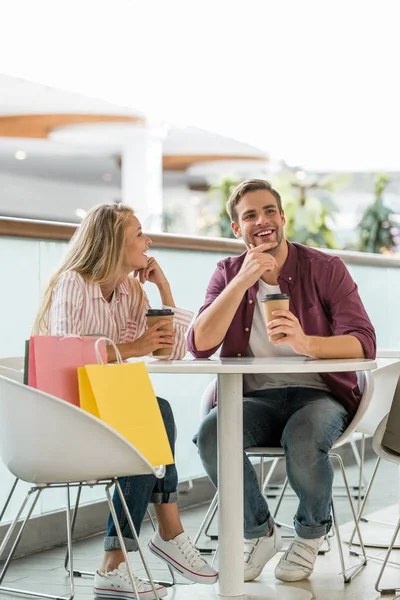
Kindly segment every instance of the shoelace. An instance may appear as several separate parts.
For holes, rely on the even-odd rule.
[[[125,568],[120,568],[108,573],[104,573],[103,576],[107,578],[115,577],[117,575],[121,577],[125,582],[130,583],[130,579],[128,571],[125,566]],[[145,591],[152,587],[146,582],[135,576],[134,577],[134,581],[138,591]]]
[[[189,538],[187,538],[181,542],[178,546],[179,549],[183,554],[186,559],[193,568],[200,570],[206,563],[206,562],[201,556],[199,552],[193,545]]]

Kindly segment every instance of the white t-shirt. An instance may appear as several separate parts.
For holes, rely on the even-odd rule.
[[[260,279],[251,332],[249,343],[247,350],[247,356],[260,357],[282,357],[299,356],[294,352],[289,344],[285,344],[278,346],[269,341],[266,328],[266,324],[261,299],[265,294],[276,294],[281,293],[280,287],[269,285]],[[329,389],[319,374],[279,374],[275,375],[263,374],[249,374],[244,376],[244,392],[246,393],[250,391],[286,387],[305,387],[329,391]]]

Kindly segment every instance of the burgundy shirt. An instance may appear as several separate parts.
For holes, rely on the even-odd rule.
[[[376,355],[376,339],[375,332],[358,293],[358,288],[341,259],[302,245],[288,242],[288,256],[278,278],[278,283],[282,292],[290,296],[290,310],[298,319],[306,335],[327,337],[331,336],[352,335],[359,340],[364,350],[365,358],[374,359]],[[246,291],[223,341],[220,356],[225,357],[245,356],[249,342],[258,288],[257,283]],[[355,371],[344,373],[321,373],[322,378],[335,398],[353,415],[357,409],[361,396]],[[199,312],[203,312],[220,294],[239,271],[246,256],[246,252],[239,256],[227,258],[219,262],[207,288],[205,302]],[[203,351],[196,350],[193,326],[188,333],[188,348],[195,358],[208,358],[216,352],[219,346]]]

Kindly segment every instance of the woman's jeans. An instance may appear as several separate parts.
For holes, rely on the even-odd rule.
[[[120,485],[136,530],[138,534],[149,503],[159,504],[166,503],[173,503],[177,501],[177,493],[178,477],[176,468],[173,464],[166,466],[165,475],[161,480],[152,475],[141,475],[119,478]],[[115,489],[113,501],[127,551],[137,550],[137,545],[130,528],[117,491]],[[168,402],[161,398],[157,398],[171,448],[173,455],[174,451],[176,430],[172,410]],[[111,515],[109,515],[106,537],[104,543],[104,549],[107,551],[121,548]],[[156,445],[157,440],[153,440]]]
[[[312,539],[324,536],[331,527],[331,512],[333,471],[328,452],[347,426],[350,419],[346,409],[327,392],[309,388],[290,387],[257,391],[244,398],[243,409],[244,449],[252,447],[277,447],[282,446],[285,452],[287,474],[289,482],[299,499],[299,505],[294,520],[295,531],[301,538]],[[260,490],[255,470],[248,456],[244,452],[244,530],[246,539],[258,538],[267,534],[273,526],[273,520],[267,503]],[[198,433],[194,439],[205,469],[212,483],[217,487],[217,409],[213,408],[201,425]]]

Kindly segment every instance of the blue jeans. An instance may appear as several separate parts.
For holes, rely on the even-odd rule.
[[[333,470],[328,453],[334,443],[344,431],[349,421],[349,416],[345,408],[327,392],[310,388],[290,387],[253,392],[244,398],[243,409],[244,448],[256,447],[283,447],[285,453],[287,474],[289,482],[299,499],[299,504],[294,520],[295,532],[304,539],[313,539],[324,536],[332,526],[331,513]],[[267,534],[273,526],[273,521],[267,502],[260,491],[256,473],[250,460],[244,452],[244,530],[246,539],[258,538]],[[198,433],[194,438],[204,467],[212,483],[217,487],[217,409],[213,408],[201,425]]]
[[[149,503],[159,504],[164,503],[173,503],[177,501],[177,493],[178,477],[175,464],[166,466],[165,475],[161,480],[152,475],[141,475],[119,478],[120,485],[136,530],[138,534]],[[114,491],[113,501],[127,551],[137,550],[137,546],[132,533],[120,499],[117,490]],[[168,402],[161,398],[157,398],[171,448],[173,455],[175,443],[176,429],[172,410]],[[121,548],[112,518],[110,513],[104,545],[106,551]],[[155,445],[158,440],[154,440]]]

